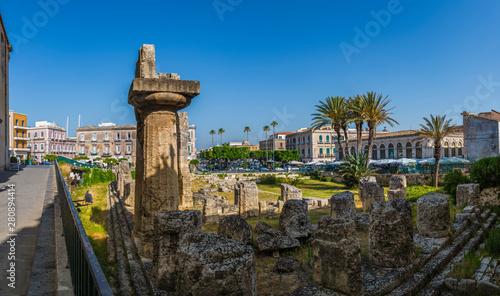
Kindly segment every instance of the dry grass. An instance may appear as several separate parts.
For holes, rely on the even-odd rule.
[[[60,167],[61,172],[63,176],[63,178],[64,178],[68,177],[71,172],[71,166],[69,164],[65,164],[61,166]]]

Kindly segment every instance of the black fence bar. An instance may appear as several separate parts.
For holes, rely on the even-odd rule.
[[[90,296],[95,295],[112,296],[113,294],[94,252],[72,200],[61,172],[59,166],[56,161],[55,167],[63,226],[71,274],[75,295]]]

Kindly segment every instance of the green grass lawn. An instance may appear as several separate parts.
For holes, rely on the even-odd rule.
[[[71,194],[73,201],[77,201],[81,204],[79,216],[83,226],[102,269],[110,284],[113,282],[112,278],[116,278],[117,272],[117,267],[116,262],[112,261],[113,262],[108,261],[107,240],[107,203],[106,199],[107,189],[107,183],[100,183],[87,187],[82,187],[78,188]],[[87,190],[92,194],[94,204],[84,205],[84,197]]]
[[[332,195],[348,190],[344,185],[339,183],[322,181],[309,179],[304,179],[297,187],[302,190],[302,195],[305,197],[330,198]],[[269,191],[274,193],[281,194],[281,185],[279,184],[270,185],[266,184],[258,184],[259,190]],[[349,190],[357,195],[357,189],[355,190]]]

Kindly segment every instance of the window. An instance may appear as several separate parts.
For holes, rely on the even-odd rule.
[[[81,134],[81,141],[84,141],[85,139],[85,135],[83,134]]]
[[[302,155],[305,155],[305,149],[302,149]]]
[[[380,146],[380,159],[385,159],[386,157],[385,150],[385,146],[386,145],[382,144]]]
[[[451,156],[454,157],[456,156],[455,142],[452,142],[451,147]]]
[[[96,146],[93,146],[92,148],[92,152],[95,153],[96,153]]]
[[[374,144],[372,147],[372,158],[373,160],[377,160],[377,146]]]
[[[422,149],[421,144],[419,141],[415,143],[416,149],[416,156],[414,156],[418,159],[422,159]]]
[[[120,146],[116,146],[116,153],[120,153]]]
[[[28,138],[32,137],[31,136],[30,132],[28,132]]]
[[[85,152],[84,148],[85,150],[85,148],[83,145],[81,148],[81,153],[84,154]]]
[[[351,155],[354,155],[352,156],[356,155],[356,150],[353,145],[351,148]]]
[[[364,154],[367,155],[368,155],[369,148],[368,145],[365,145],[364,150]]]
[[[92,138],[93,141],[97,140],[96,139],[96,133],[93,133]]]
[[[109,140],[109,133],[105,133],[105,140]]]
[[[25,126],[25,122],[26,121],[22,120],[21,126]]]
[[[310,148],[308,148],[308,156],[310,156]]]
[[[40,144],[40,150],[43,151],[44,151],[44,144]]]
[[[16,130],[16,137],[19,137],[19,132],[20,131]]]
[[[299,145],[300,143],[300,138],[299,136],[297,143],[298,142]]]
[[[53,138],[53,132],[51,130],[50,134],[50,138]]]
[[[44,135],[44,132],[40,132],[40,135],[43,139]]]
[[[131,153],[131,147],[129,144],[127,147],[127,153]]]
[[[322,135],[320,135],[319,138],[319,143],[322,143],[323,139]]]
[[[34,151],[37,151],[38,147],[38,145],[36,144],[34,144]]]
[[[20,125],[17,123],[19,123],[18,119],[16,119],[15,126],[16,126]]]
[[[330,148],[326,148],[326,154],[329,155],[330,155]]]
[[[105,153],[108,154],[109,154],[109,146],[105,146]]]
[[[23,130],[22,132],[22,136],[24,139],[25,135],[25,132]]]
[[[305,137],[303,135],[302,142],[305,143]]]
[[[458,156],[462,156],[462,144],[460,141],[458,144]]]
[[[403,150],[402,145],[403,144],[399,143],[397,145],[397,158],[403,158]]]
[[[319,148],[319,154],[322,155],[323,155],[323,148]]]
[[[191,152],[191,148],[189,144],[187,148],[188,148],[188,152],[189,154]]]
[[[34,133],[34,138],[37,138],[37,132]]]
[[[310,141],[310,136],[308,136],[308,144]]]
[[[409,141],[406,145],[406,158],[412,158],[413,156],[412,149],[412,145]]]
[[[391,142],[388,146],[388,158],[389,158],[393,159],[394,157],[394,147],[392,143]]]
[[[119,140],[120,140],[120,133],[117,133],[116,135],[116,139]]]
[[[326,143],[329,143],[330,138],[329,137],[327,134],[326,139]]]
[[[445,142],[443,149],[444,149],[444,157],[449,157],[449,146],[448,142]]]

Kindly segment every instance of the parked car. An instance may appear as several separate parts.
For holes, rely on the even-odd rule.
[[[286,170],[280,167],[276,167],[278,168],[275,168],[275,170],[281,172],[285,171]]]

